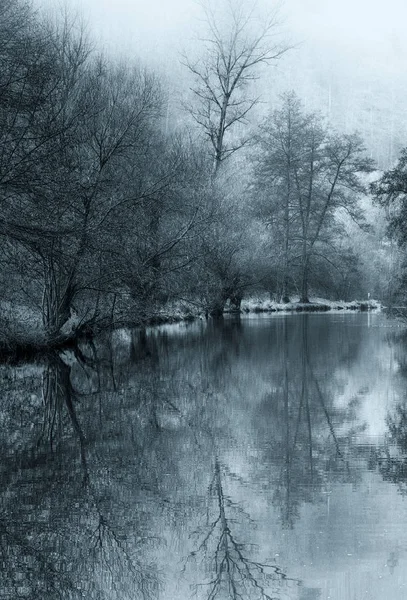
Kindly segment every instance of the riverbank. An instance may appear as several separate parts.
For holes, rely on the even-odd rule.
[[[334,301],[321,298],[311,299],[309,303],[300,303],[298,299],[294,299],[288,303],[279,303],[262,297],[250,298],[242,300],[240,313],[262,313],[285,312],[308,312],[349,311],[358,311],[379,310],[382,308],[379,302],[372,299],[359,301],[355,300],[349,302],[341,301]],[[232,313],[237,311],[227,307],[226,312]]]
[[[67,348],[72,348],[84,337],[90,337],[103,330],[125,328],[150,327],[162,325],[190,322],[207,318],[207,314],[203,308],[184,303],[175,303],[152,314],[143,318],[135,315],[120,319],[116,319],[112,322],[96,322],[87,329],[79,326],[76,330],[74,322],[61,337],[52,341],[47,341],[40,325],[39,315],[35,314],[24,307],[17,307],[13,310],[10,306],[3,310],[0,319],[0,361],[9,362],[16,362],[51,352],[58,352]],[[380,303],[374,300],[356,301],[349,302],[328,300],[319,298],[313,299],[308,303],[301,303],[295,299],[288,303],[280,303],[272,301],[265,297],[253,297],[242,300],[240,310],[227,305],[224,312],[225,315],[231,314],[236,315],[270,313],[365,311],[382,309]]]
[[[280,303],[272,301],[265,297],[251,297],[242,300],[240,310],[227,304],[223,313],[224,315],[233,314],[265,313],[284,312],[328,312],[381,310],[381,304],[375,300],[367,300],[359,301],[355,300],[350,302],[340,301],[335,301],[319,298],[312,299],[309,303],[300,303],[298,298],[288,303]],[[166,324],[175,324],[181,322],[193,321],[200,319],[209,318],[207,313],[203,308],[193,307],[184,303],[182,305],[176,304],[167,308],[163,308],[155,314],[148,317],[143,320],[133,320],[115,323],[115,327],[129,327],[152,326]]]

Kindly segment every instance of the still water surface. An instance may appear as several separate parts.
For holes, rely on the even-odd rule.
[[[407,591],[407,342],[404,330],[379,313],[267,316],[159,328],[145,333],[119,331],[74,355],[43,364],[0,367],[1,384],[0,599],[177,600],[281,600],[406,600]]]

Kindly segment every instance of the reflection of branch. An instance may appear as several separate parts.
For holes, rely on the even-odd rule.
[[[83,431],[77,416],[74,404],[75,394],[70,379],[70,371],[71,367],[63,362],[60,357],[55,357],[53,361],[48,365],[44,374],[43,383],[43,397],[45,406],[44,421],[42,431],[36,445],[40,444],[44,436],[47,436],[52,452],[55,435],[55,429],[57,425],[60,436],[62,432],[62,423],[63,415],[62,408],[64,404],[68,414],[74,431],[79,441],[81,462],[83,473],[83,479],[84,483],[88,483],[89,477],[86,453],[86,439]]]
[[[85,485],[89,480],[89,476],[86,453],[85,447],[86,441],[84,433],[78,420],[72,399],[72,390],[69,381],[65,391],[65,401],[66,405],[73,427],[73,428],[77,435],[79,442],[80,448],[81,462],[83,470],[84,476],[83,480]],[[69,371],[68,376],[69,378]]]
[[[247,514],[225,494],[223,487],[221,468],[218,458],[215,463],[215,472],[209,490],[216,507],[216,515],[209,525],[208,530],[198,547],[189,556],[187,560],[198,559],[200,553],[213,573],[213,577],[208,581],[194,585],[197,587],[204,587],[208,588],[207,600],[226,597],[232,600],[242,600],[249,597],[253,600],[276,600],[268,590],[273,585],[281,585],[283,581],[299,583],[293,579],[288,578],[278,565],[264,563],[250,558],[247,554],[248,544],[238,542],[231,528],[232,519],[227,515],[227,508],[241,515]]]
[[[111,584],[115,588],[116,592],[120,593],[116,581],[121,581],[121,578],[114,574],[112,567],[112,557],[110,550],[114,552],[117,559],[116,566],[127,570],[132,574],[133,580],[143,599],[155,598],[158,585],[158,581],[154,574],[143,565],[132,558],[124,544],[117,534],[114,528],[98,509],[98,525],[92,533],[90,539],[94,538],[93,547],[93,552],[100,552],[101,556],[106,567],[110,574]]]
[[[314,374],[313,368],[312,368],[309,355],[307,342],[308,336],[308,329],[307,325],[308,321],[304,319],[304,328],[303,332],[304,338],[304,357],[306,360],[311,377],[317,391],[319,401],[320,401],[329,429],[335,444],[338,456],[343,457],[342,453],[340,449],[338,440],[336,436],[335,430],[328,411],[326,407],[324,398],[318,381]],[[307,400],[308,403],[308,397]]]
[[[310,366],[310,372],[317,391],[318,397],[324,412],[330,432],[334,441],[336,448],[338,456],[342,457],[343,459],[343,455],[339,445],[339,442],[336,435],[333,424],[330,417],[329,413],[326,407],[325,402],[319,383]]]
[[[302,380],[301,405],[305,398],[305,407],[308,432],[309,450],[309,456],[311,483],[313,484],[314,475],[313,462],[313,451],[312,428],[311,417],[309,403],[308,379],[307,366],[309,367],[308,338],[308,320],[307,317],[303,319],[302,338]]]

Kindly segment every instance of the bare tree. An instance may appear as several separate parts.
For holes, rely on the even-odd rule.
[[[71,234],[60,237],[58,245],[45,255],[46,276],[45,289],[45,306],[46,324],[49,331],[58,333],[69,318],[73,304],[80,294],[92,291],[94,298],[98,298],[98,293],[106,289],[106,274],[102,273],[101,264],[107,233],[113,233],[112,225],[119,212],[126,212],[137,203],[142,203],[149,191],[138,186],[140,166],[139,156],[145,153],[151,128],[150,123],[159,109],[160,98],[156,81],[140,69],[108,65],[98,59],[88,65],[81,82],[81,94],[78,100],[78,115],[76,131],[72,131],[68,144],[61,138],[58,156],[59,162],[65,174],[66,187],[59,193],[59,203],[54,212],[62,234],[64,222],[68,219],[72,226]],[[87,307],[87,319],[98,309],[92,300],[93,308]],[[56,193],[51,179],[45,194]]]
[[[364,216],[359,204],[359,197],[367,191],[362,177],[373,169],[372,161],[366,157],[361,139],[356,134],[340,135],[330,132],[318,114],[306,114],[294,93],[283,95],[282,109],[273,113],[263,126],[254,189],[261,192],[262,198],[260,209],[264,223],[271,227],[271,232],[281,249],[283,282],[283,295],[286,295],[289,273],[296,276],[302,302],[308,303],[310,277],[317,263],[323,261],[337,269],[330,256],[335,245],[334,238],[340,239],[344,232],[341,220],[345,217],[361,225],[364,221]]]
[[[195,84],[192,90],[198,102],[190,108],[191,114],[213,146],[214,160],[214,172],[217,172],[222,162],[248,142],[249,137],[233,137],[232,130],[239,124],[246,124],[248,115],[255,105],[259,102],[259,98],[251,95],[247,92],[251,82],[257,78],[259,67],[263,64],[270,64],[276,61],[290,48],[279,41],[279,32],[278,7],[270,14],[268,18],[256,27],[258,21],[254,14],[254,6],[248,10],[244,6],[243,2],[236,3],[231,0],[227,0],[225,20],[227,25],[225,30],[209,1],[202,2],[208,34],[203,40],[205,50],[202,58],[195,62],[186,56],[184,63],[195,78]]]

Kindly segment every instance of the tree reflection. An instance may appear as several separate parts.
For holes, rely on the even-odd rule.
[[[401,493],[407,496],[407,406],[405,401],[396,405],[395,409],[387,416],[388,435],[386,444],[377,450],[376,464],[378,463],[380,472],[384,480],[397,484]]]
[[[32,371],[35,380],[18,393],[17,401],[0,404],[7,430],[20,433],[2,443],[4,463],[1,479],[4,490],[0,497],[2,511],[1,556],[4,566],[0,579],[7,600],[23,597],[104,600],[149,600],[160,596],[161,585],[183,587],[193,578],[197,597],[209,600],[264,600],[290,598],[318,598],[318,590],[307,588],[288,576],[285,567],[263,557],[285,552],[284,541],[276,520],[286,528],[293,528],[305,503],[321,502],[333,482],[353,479],[346,462],[350,459],[349,422],[354,421],[356,404],[337,409],[333,401],[341,383],[335,371],[339,351],[352,359],[359,340],[341,350],[335,335],[328,339],[308,315],[274,319],[266,328],[262,319],[250,321],[228,320],[191,325],[186,336],[181,327],[170,333],[167,328],[135,332],[117,331],[109,338],[96,340],[94,346],[83,346],[76,356],[66,354]],[[179,563],[191,549],[186,568],[188,579],[179,583]],[[203,525],[188,539],[189,532],[207,516]],[[185,589],[165,597],[188,597]],[[276,539],[265,539],[265,532],[276,530]],[[13,417],[5,420],[4,409]]]
[[[72,384],[72,365],[55,356],[52,361],[44,366],[42,377],[42,424],[37,418],[39,406],[35,407],[31,417],[40,427],[36,443],[14,451],[4,462],[1,475],[3,484],[8,483],[0,498],[2,513],[0,521],[0,589],[2,598],[13,600],[24,598],[47,600],[59,599],[122,600],[138,598],[148,600],[158,597],[159,579],[155,565],[144,555],[148,538],[145,524],[146,514],[139,514],[133,505],[120,495],[115,502],[108,469],[102,467],[95,454],[91,436],[85,433],[94,414],[83,409],[86,399],[93,401],[96,395],[89,382],[86,389],[79,390]],[[91,360],[86,361],[76,369],[90,369]],[[131,528],[126,516],[131,513]]]
[[[279,333],[280,361],[281,366],[277,385],[265,396],[262,406],[262,419],[269,424],[271,435],[266,443],[265,458],[267,463],[277,467],[277,476],[270,474],[271,486],[274,490],[273,503],[278,506],[283,527],[292,529],[299,516],[302,503],[321,501],[328,484],[328,472],[330,479],[334,476],[348,481],[352,476],[350,472],[346,454],[347,437],[344,433],[344,423],[353,419],[353,413],[346,408],[342,410],[333,407],[332,393],[325,391],[311,361],[309,315],[302,315],[299,329],[291,318],[286,318],[282,321]],[[327,384],[332,388],[334,380],[332,373]],[[327,352],[327,348],[317,348],[321,352]],[[293,336],[299,334],[299,339],[293,341]],[[262,435],[266,435],[265,423]],[[343,434],[337,433],[340,428]],[[328,352],[325,360],[329,359]]]
[[[280,593],[284,586],[290,583],[299,583],[289,578],[278,565],[264,562],[253,558],[253,547],[249,544],[241,542],[236,531],[245,519],[251,527],[255,524],[239,503],[233,501],[224,488],[224,479],[227,469],[221,466],[220,461],[216,458],[214,468],[214,475],[209,487],[209,500],[207,520],[207,524],[194,534],[199,543],[189,556],[188,562],[199,563],[209,574],[208,580],[194,585],[195,591],[200,587],[205,589],[205,597],[209,600],[220,598],[234,600],[275,600],[281,597]]]
[[[86,444],[85,436],[78,418],[75,405],[78,401],[78,395],[72,386],[70,374],[71,366],[63,361],[60,356],[55,355],[51,361],[45,366],[43,376],[43,422],[41,431],[36,446],[41,447],[44,443],[48,445],[52,454],[56,446],[60,448],[68,425],[68,421],[77,438],[79,447],[84,484],[89,483],[89,473],[85,446]]]

